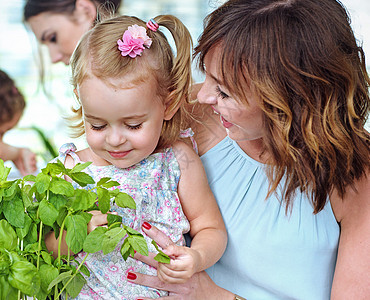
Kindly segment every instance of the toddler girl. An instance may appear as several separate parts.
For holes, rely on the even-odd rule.
[[[22,176],[33,173],[37,170],[36,161],[36,155],[27,148],[13,146],[3,142],[3,135],[17,125],[23,113],[25,106],[25,101],[23,96],[16,86],[14,82],[5,72],[0,70],[0,158],[4,161],[11,160],[19,171]]]
[[[206,176],[199,157],[188,145],[179,140],[180,128],[183,122],[182,107],[187,100],[191,82],[191,37],[185,26],[175,16],[163,15],[151,20],[146,24],[136,17],[122,16],[103,21],[83,36],[72,57],[72,82],[81,107],[74,110],[77,122],[74,126],[79,135],[85,133],[89,148],[77,152],[72,143],[61,148],[59,159],[68,167],[73,167],[77,162],[93,162],[85,171],[97,181],[106,176],[120,183],[119,188],[133,197],[136,203],[136,210],[125,209],[112,205],[112,210],[122,216],[125,224],[139,231],[154,225],[168,234],[177,245],[165,252],[171,257],[171,264],[158,263],[158,274],[163,281],[175,283],[183,282],[195,273],[211,266],[221,257],[226,244],[226,231],[217,205],[208,185]],[[139,296],[157,298],[167,294],[162,291],[132,284],[126,281],[129,273],[138,271],[153,275],[157,273],[155,269],[131,258],[124,262],[117,246],[115,251],[105,256],[100,252],[89,255],[86,262],[91,274],[77,299],[135,299]],[[98,226],[104,226],[107,222],[106,216],[95,210],[88,226],[89,232]],[[157,30],[160,25],[167,28],[174,40],[176,47],[176,57],[173,52],[163,32]],[[184,246],[183,234],[190,230],[192,241],[190,249]],[[50,234],[46,241],[49,250],[57,249],[54,235]],[[147,238],[149,251],[155,252],[154,247]],[[84,253],[78,253],[78,259],[82,260]]]

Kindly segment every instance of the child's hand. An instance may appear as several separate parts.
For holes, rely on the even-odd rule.
[[[37,169],[36,159],[36,155],[33,152],[26,148],[19,148],[17,157],[13,160],[13,162],[21,174],[23,176],[28,175],[34,173]]]
[[[107,218],[107,214],[103,214],[102,212],[97,210],[92,210],[94,211],[89,211],[90,214],[92,214],[92,217],[89,223],[88,222],[87,230],[88,234],[96,228],[100,226],[107,227],[108,222]],[[118,214],[115,212],[108,212],[112,214]]]
[[[158,267],[157,270],[158,274],[158,278],[162,281],[170,283],[185,283],[195,273],[199,271],[196,267],[200,265],[201,258],[199,252],[193,249],[186,247],[171,245],[163,251],[165,253],[170,256],[171,259],[170,264],[158,263]]]

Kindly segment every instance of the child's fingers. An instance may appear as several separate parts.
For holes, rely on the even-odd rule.
[[[185,270],[181,271],[174,271],[162,266],[164,264],[159,264],[157,271],[157,275],[160,280],[167,283],[177,284],[184,283],[191,277],[191,273]]]

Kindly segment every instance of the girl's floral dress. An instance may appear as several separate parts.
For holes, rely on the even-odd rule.
[[[167,148],[151,155],[135,165],[125,169],[118,168],[112,165],[106,166],[97,166],[91,165],[84,170],[97,182],[104,177],[108,177],[120,183],[119,190],[132,196],[136,203],[136,210],[125,208],[121,208],[115,205],[111,205],[111,211],[117,212],[122,217],[125,224],[142,233],[141,226],[144,220],[157,227],[171,238],[177,245],[185,245],[183,234],[189,231],[189,223],[182,210],[177,191],[180,174],[179,165],[171,148]],[[139,297],[157,298],[167,295],[166,292],[130,283],[126,278],[128,272],[133,271],[152,275],[156,275],[156,269],[129,257],[125,262],[119,251],[122,241],[114,251],[106,255],[101,252],[90,254],[84,263],[90,271],[90,276],[86,278],[87,282],[76,299],[135,299]],[[58,158],[63,164],[67,155],[71,156],[76,164],[80,161],[76,153],[76,148],[74,144],[65,144],[60,149]],[[146,240],[150,251],[156,252],[151,240],[143,234]],[[86,254],[82,252],[77,255],[77,260],[81,261]],[[82,188],[77,183],[73,182],[74,187]],[[93,188],[88,185],[86,189]]]

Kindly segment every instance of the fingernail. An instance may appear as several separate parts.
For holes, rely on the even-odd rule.
[[[127,279],[132,280],[136,280],[137,277],[136,274],[129,272],[128,271],[127,278]]]
[[[148,223],[146,222],[145,221],[142,225],[142,227],[148,230],[151,229],[152,226]]]

